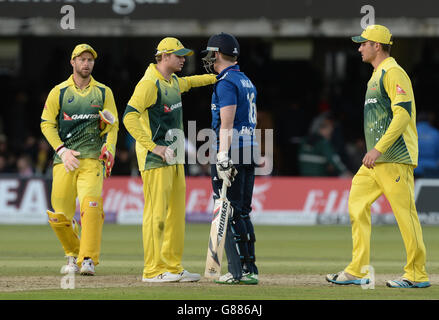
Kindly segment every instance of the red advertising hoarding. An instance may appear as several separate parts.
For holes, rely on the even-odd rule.
[[[252,206],[253,210],[251,215],[253,220],[256,224],[314,224],[323,219],[329,222],[339,218],[348,219],[348,201],[351,179],[330,178],[257,177],[255,183]],[[140,178],[115,177],[104,181],[104,209],[108,217],[115,217],[115,222],[124,224],[141,223],[143,207],[143,193],[142,182]],[[186,198],[186,216],[188,222],[210,222],[213,203],[213,196],[211,182],[208,177],[189,177],[185,180],[187,185]],[[378,214],[388,214],[392,211],[386,198],[382,195],[372,206],[371,210],[373,215]]]

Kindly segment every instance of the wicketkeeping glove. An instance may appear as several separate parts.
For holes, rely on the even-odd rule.
[[[104,162],[105,170],[105,178],[109,177],[111,175],[111,171],[114,165],[114,157],[115,153],[114,146],[113,146],[109,144],[104,144],[101,149],[101,154],[98,158]]]
[[[229,158],[227,153],[225,152],[219,152],[217,156],[217,161],[216,165],[217,173],[218,177],[226,182],[226,183],[229,188],[234,179],[237,173],[237,170],[233,164],[232,160]]]
[[[102,110],[104,111],[99,111],[100,120],[99,123],[100,130],[102,130],[102,133],[101,131],[100,136],[102,136],[109,132],[112,126],[116,121],[116,119],[114,115],[108,110]]]

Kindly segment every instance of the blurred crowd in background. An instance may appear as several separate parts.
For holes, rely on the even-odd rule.
[[[358,169],[366,151],[363,133],[363,108],[366,85],[372,71],[372,66],[362,63],[356,46],[343,39],[344,62],[342,75],[328,71],[328,57],[331,58],[331,46],[323,43],[328,49],[322,58],[317,41],[312,59],[280,61],[270,58],[270,48],[262,42],[242,38],[240,66],[258,88],[258,129],[274,129],[273,155],[265,154],[266,159],[273,159],[272,175],[293,176],[334,176],[351,177]],[[33,52],[37,40],[32,38],[22,42],[20,70],[12,74],[0,70],[0,87],[2,91],[0,114],[0,174],[17,174],[23,177],[50,177],[54,152],[42,135],[40,129],[40,117],[47,95],[51,88],[69,77],[71,70],[69,55],[76,42],[70,40],[58,43],[52,39],[38,39],[42,47],[52,47],[46,52]],[[418,48],[421,52],[419,59],[407,67],[401,63],[411,77],[416,99],[419,143],[420,165],[415,171],[415,177],[439,177],[439,120],[435,97],[436,88],[439,84],[439,44]],[[102,49],[100,45],[105,39],[87,41],[99,52],[93,75],[95,79],[109,86],[113,90],[121,122],[127,102],[149,63],[153,61],[153,46],[159,39],[151,39],[152,46],[137,51],[132,48],[133,42],[114,44],[112,48]],[[184,122],[196,121],[197,130],[210,127],[210,106],[211,88],[195,88],[183,96]],[[139,175],[132,138],[120,123],[115,165],[111,174],[133,176]],[[179,76],[204,73],[198,51],[195,55],[187,59],[185,68]],[[192,176],[209,175],[209,167],[201,165],[188,165],[186,173]],[[186,46],[202,48],[205,39],[183,39]],[[194,152],[198,145],[188,145],[188,152]],[[115,45],[119,54],[114,53]]]

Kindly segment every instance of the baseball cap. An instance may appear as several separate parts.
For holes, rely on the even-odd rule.
[[[160,42],[157,47],[157,51],[155,55],[157,56],[164,53],[173,53],[179,56],[191,56],[193,53],[193,51],[184,47],[182,43],[177,39],[172,37],[167,37],[163,39]]]
[[[362,33],[360,36],[356,36],[352,37],[352,40],[357,43],[360,43],[368,41],[372,41],[384,44],[393,44],[393,41],[391,39],[392,35],[387,27],[380,25],[369,25]]]
[[[226,33],[222,33],[211,36],[208,41],[206,50],[202,50],[202,54],[206,54],[210,51],[218,51],[226,55],[231,56],[239,56],[240,52],[240,48],[239,44],[237,40],[233,35]]]
[[[95,50],[89,45],[87,44],[78,44],[74,49],[71,56],[71,59],[73,59],[78,56],[82,54],[83,52],[87,51],[91,53],[95,59],[97,58],[97,54]]]

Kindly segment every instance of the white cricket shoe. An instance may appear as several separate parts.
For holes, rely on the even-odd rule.
[[[196,282],[200,280],[201,279],[201,275],[197,273],[191,273],[186,270],[184,270],[179,274],[182,276],[179,282]]]
[[[93,276],[95,273],[94,263],[92,259],[88,258],[90,259],[84,259],[81,266],[80,273],[82,275],[89,276]]]
[[[79,272],[79,268],[77,265],[77,258],[72,256],[66,256],[67,260],[67,264],[61,267],[60,273],[62,274],[77,273]]]
[[[142,278],[142,282],[154,282],[158,283],[169,282],[178,282],[182,277],[182,273],[178,274],[174,274],[169,272],[165,272],[163,273],[151,278]]]
[[[239,279],[235,279],[231,273],[229,272],[219,277],[219,279],[213,281],[216,283],[219,284],[239,284],[240,282],[240,280]]]

